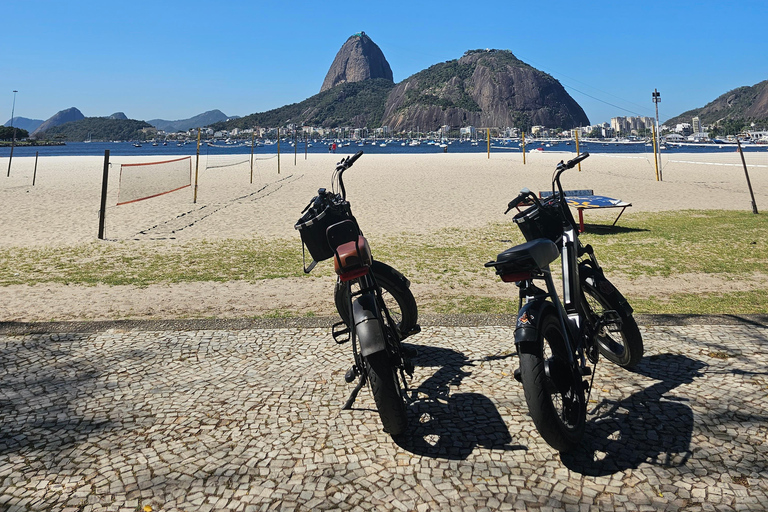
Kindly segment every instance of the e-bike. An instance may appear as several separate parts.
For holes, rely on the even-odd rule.
[[[305,261],[304,272],[309,273],[319,261],[333,258],[337,279],[334,297],[336,307],[342,319],[332,327],[332,336],[338,344],[351,342],[355,364],[345,374],[346,383],[358,382],[343,408],[350,409],[364,384],[369,382],[384,430],[393,436],[401,435],[407,426],[406,403],[407,382],[406,375],[413,376],[412,351],[405,348],[401,342],[407,337],[419,332],[417,305],[409,288],[410,283],[400,272],[385,264],[373,259],[370,247],[351,211],[343,181],[343,174],[364,153],[361,151],[338,162],[333,174],[331,191],[321,188],[304,210],[295,227],[299,231],[303,244],[310,253],[313,261],[307,266]]]
[[[643,340],[633,316],[633,310],[625,298],[605,276],[590,245],[580,243],[578,227],[568,206],[560,180],[561,174],[589,156],[585,152],[566,163],[558,163],[552,182],[552,194],[542,200],[525,187],[509,204],[505,214],[519,206],[529,206],[513,218],[527,241],[500,253],[494,261],[486,263],[485,267],[493,267],[504,282],[515,283],[519,289],[519,306],[515,334],[515,342],[520,361],[514,376],[523,386],[529,412],[540,434],[549,445],[561,452],[569,451],[578,445],[585,431],[588,401],[594,380],[594,371],[600,355],[624,368],[631,369],[641,360],[643,352]],[[558,295],[549,265],[561,257],[563,294],[562,302]],[[545,283],[544,290],[534,283],[541,281]]]

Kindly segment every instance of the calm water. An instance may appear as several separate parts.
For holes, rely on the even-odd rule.
[[[163,156],[196,155],[196,144],[192,143],[179,146],[174,142],[170,142],[166,145],[153,146],[149,143],[143,143],[141,147],[135,147],[130,142],[94,142],[90,143],[72,142],[62,146],[49,146],[31,147],[17,146],[14,150],[14,157],[23,157],[34,156],[37,151],[41,157],[50,156],[103,156],[105,150],[109,149],[112,156]],[[442,147],[424,142],[418,146],[401,145],[401,141],[395,141],[381,147],[379,142],[375,144],[367,143],[362,147],[356,142],[338,147],[337,154],[350,154],[362,150],[369,154],[391,154],[402,153],[411,154],[444,152]],[[640,143],[625,144],[610,142],[601,143],[581,142],[580,152],[601,153],[635,153],[640,154],[653,153],[653,147]],[[736,146],[731,144],[723,145],[712,144],[704,146],[691,145],[675,146],[668,146],[664,153],[726,153],[736,151]],[[250,143],[243,145],[227,145],[217,142],[213,147],[201,142],[200,155],[243,154],[250,154],[251,150]],[[473,145],[469,142],[454,142],[448,146],[448,153],[485,153],[488,147],[484,141]],[[540,147],[545,151],[575,152],[575,143],[526,143],[526,151]],[[519,142],[492,141],[491,152],[520,152]],[[281,155],[302,154],[306,151],[303,141],[295,147],[286,142],[281,142],[280,149]],[[309,143],[308,153],[329,153],[328,145],[321,141]],[[254,150],[254,154],[276,154],[277,144],[258,145]],[[745,152],[768,152],[768,145],[742,145]],[[10,147],[1,147],[0,158],[7,158],[10,154]]]

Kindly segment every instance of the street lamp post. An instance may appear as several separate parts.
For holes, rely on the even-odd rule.
[[[11,176],[10,175],[12,158],[15,144],[15,140],[16,130],[14,125],[15,105],[15,101],[17,90],[12,91],[14,94],[12,110],[11,125],[13,128],[12,144],[10,153],[8,169],[7,173],[7,177]]]
[[[663,181],[662,173],[661,158],[661,153],[659,141],[660,141],[660,130],[658,108],[658,104],[661,100],[660,98],[660,94],[656,88],[652,94],[653,101],[655,105],[656,117],[656,146],[658,150],[658,158],[659,180]]]

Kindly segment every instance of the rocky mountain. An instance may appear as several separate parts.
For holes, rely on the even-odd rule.
[[[12,119],[14,120],[9,119],[3,126],[11,127],[13,124],[16,128],[20,128],[26,130],[31,133],[32,132],[43,123],[43,120],[31,119],[17,116]]]
[[[392,72],[380,49],[363,32],[349,38],[338,53],[325,79],[320,93],[301,102],[262,113],[255,113],[235,121],[216,123],[215,128],[275,127],[289,124],[331,127],[375,128],[386,125],[394,133],[417,130],[430,131],[447,125],[454,129],[467,126],[484,127],[516,127],[526,130],[535,125],[565,129],[590,124],[583,110],[556,79],[519,60],[508,50],[469,50],[462,58],[434,65],[396,84],[392,83]]]
[[[768,79],[752,86],[740,87],[724,94],[701,108],[690,110],[668,120],[663,124],[672,125],[680,123],[691,123],[693,117],[699,117],[702,124],[711,125],[716,123],[733,122],[742,123],[746,125],[753,123],[764,125],[768,125]]]
[[[75,107],[71,107],[71,108],[60,111],[56,114],[44,122],[33,131],[29,136],[35,138],[39,134],[57,126],[70,122],[84,119],[85,116]]]
[[[159,119],[153,119],[146,122],[160,130],[171,132],[186,131],[194,128],[208,126],[215,123],[232,119],[236,119],[236,117],[229,117],[219,110],[211,110],[198,115],[191,118],[182,120],[170,121]]]
[[[117,112],[107,117],[109,118],[108,119],[126,120],[129,118],[122,112]]]
[[[501,127],[512,126],[527,129],[534,125],[565,129],[590,124],[583,110],[556,79],[517,59],[511,52],[503,50],[477,50],[467,52],[460,59],[437,64],[400,82],[389,94],[382,122],[395,132],[420,128],[431,129],[444,125],[452,126]]]
[[[323,82],[320,93],[344,83],[360,82],[366,80],[380,78],[391,81],[393,80],[393,73],[382,51],[363,31],[348,38],[337,54]]]

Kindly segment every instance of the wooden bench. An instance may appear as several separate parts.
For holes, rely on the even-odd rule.
[[[588,209],[611,208],[621,208],[621,210],[611,226],[615,226],[617,222],[626,209],[633,204],[616,199],[599,195],[595,195],[593,190],[589,189],[583,190],[567,190],[563,191],[568,205],[578,210],[579,216],[579,231],[584,232],[583,210]],[[539,191],[539,198],[545,198],[552,195],[552,191]]]

